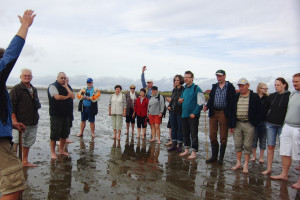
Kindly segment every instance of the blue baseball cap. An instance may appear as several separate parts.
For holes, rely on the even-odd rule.
[[[93,82],[93,79],[92,78],[88,78],[87,81],[88,82]]]

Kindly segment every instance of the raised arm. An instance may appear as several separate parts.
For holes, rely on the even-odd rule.
[[[20,36],[21,37],[25,40],[28,32],[29,27],[31,26],[36,15],[37,14],[32,14],[35,12],[32,10],[25,10],[25,11],[22,17],[20,15],[18,16],[20,21],[21,25],[16,35]]]

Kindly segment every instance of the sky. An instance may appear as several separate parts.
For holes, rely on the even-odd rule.
[[[216,82],[215,72],[219,69],[225,69],[227,76],[227,80],[236,84],[239,78],[245,77],[250,81],[251,89],[255,89],[258,82],[265,82],[269,84],[270,91],[274,90],[273,81],[278,77],[285,77],[292,87],[291,80],[293,74],[300,72],[300,0],[243,0],[239,1],[233,0],[220,1],[214,0],[115,0],[108,1],[100,0],[54,0],[48,1],[30,0],[22,1],[12,0],[8,1],[0,0],[0,46],[6,48],[20,25],[17,15],[22,15],[25,9],[33,9],[37,15],[30,29],[24,49],[6,85],[14,85],[20,81],[19,77],[21,68],[28,68],[32,70],[34,76],[32,82],[36,86],[46,86],[55,81],[58,72],[64,71],[70,78],[70,82],[73,87],[85,86],[87,77],[93,78],[95,86],[101,89],[111,89],[117,84],[121,84],[127,90],[131,84],[135,84],[138,88],[142,87],[140,80],[142,66],[147,66],[146,79],[152,79],[159,89],[163,91],[172,90],[172,81],[175,74],[182,74],[189,69],[195,76],[195,81],[203,90],[210,89],[212,84]]]

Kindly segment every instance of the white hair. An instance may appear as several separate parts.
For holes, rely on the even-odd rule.
[[[20,73],[21,72],[20,76],[21,75],[25,72],[30,72],[32,75],[32,73],[31,69],[26,68],[22,68],[24,69],[21,69]]]

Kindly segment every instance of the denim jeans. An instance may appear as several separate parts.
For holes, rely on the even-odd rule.
[[[255,133],[254,135],[252,148],[255,149],[257,148],[257,144],[259,140],[259,144],[260,150],[266,150],[266,137],[267,133],[266,122],[260,122],[258,126],[256,127],[255,128]]]
[[[266,122],[267,134],[267,144],[270,146],[276,146],[276,140],[278,134],[278,138],[280,136],[282,129],[282,125],[277,125]],[[279,140],[279,144],[280,146],[280,142]]]
[[[183,118],[181,119],[182,123],[182,128],[184,141],[184,145],[186,148],[190,148],[190,146],[192,147],[192,151],[198,152],[198,133],[199,117],[196,116],[196,117],[192,119],[190,118]]]
[[[183,143],[182,125],[181,122],[181,115],[177,115],[172,111],[169,112],[170,116],[171,132],[172,141],[175,142],[179,143]]]

